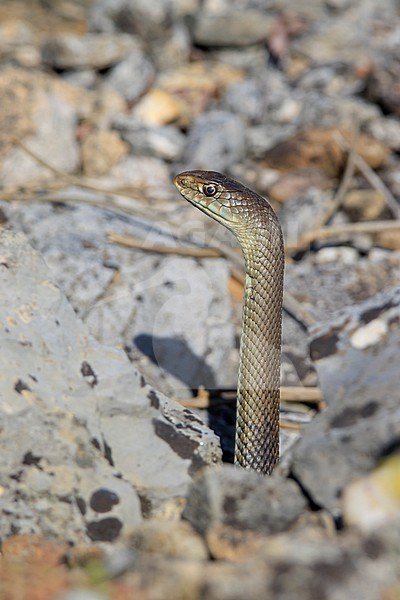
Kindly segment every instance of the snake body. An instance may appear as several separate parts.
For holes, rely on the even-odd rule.
[[[205,213],[224,225],[236,235],[244,254],[246,270],[238,383],[235,452],[235,462],[243,467],[267,474],[271,473],[279,458],[279,419],[281,335],[284,259],[283,239],[280,224],[270,204],[263,198],[239,183],[217,172],[211,171],[188,171],[177,175],[174,182],[182,196]]]

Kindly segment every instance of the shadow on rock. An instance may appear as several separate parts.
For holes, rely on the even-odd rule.
[[[167,373],[185,384],[196,396],[198,388],[202,386],[208,390],[212,400],[213,394],[218,388],[213,371],[203,359],[194,354],[184,340],[177,338],[152,336],[148,334],[140,334],[133,339],[135,346],[155,364]],[[234,446],[235,406],[216,406],[208,408],[208,425],[220,438],[224,462],[233,462]]]

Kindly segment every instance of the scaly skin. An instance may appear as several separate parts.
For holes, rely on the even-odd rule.
[[[238,384],[235,453],[235,462],[244,468],[251,469],[261,473],[270,474],[279,460],[279,417],[281,332],[284,265],[284,252],[281,228],[273,209],[265,199],[237,182],[217,172],[209,171],[187,171],[176,176],[174,182],[182,196],[205,213],[224,225],[236,235],[244,254],[246,270]]]

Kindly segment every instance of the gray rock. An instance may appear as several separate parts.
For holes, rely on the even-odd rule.
[[[189,32],[187,28],[184,24],[179,22],[173,25],[164,40],[156,40],[150,49],[151,55],[158,72],[163,72],[177,67],[190,61],[191,45],[191,40]]]
[[[107,32],[122,31],[138,36],[145,42],[147,50],[158,70],[163,70],[173,68],[187,61],[189,57],[191,47],[189,34],[183,18],[191,15],[198,10],[199,0],[156,0],[152,2],[140,0],[100,0],[93,4],[90,10],[89,21],[92,30]]]
[[[133,154],[154,156],[169,161],[181,160],[185,143],[185,136],[177,127],[170,125],[160,127],[147,125],[135,119],[122,116],[114,121],[113,127],[121,133],[121,137],[130,144]]]
[[[152,383],[169,395],[183,397],[190,395],[190,389],[202,384],[211,388],[236,386],[236,371],[231,359],[231,352],[234,345],[234,330],[228,292],[229,267],[223,259],[210,259],[199,262],[192,258],[178,257],[165,257],[119,247],[107,242],[106,235],[108,231],[129,234],[149,242],[170,244],[175,242],[168,233],[168,223],[159,225],[147,219],[131,219],[90,207],[80,206],[62,212],[50,206],[36,204],[30,207],[13,205],[4,206],[14,225],[22,227],[45,257],[59,283],[78,313],[83,318],[99,341],[130,349],[131,359]],[[132,159],[128,166],[130,172],[140,175],[140,163]],[[149,172],[154,184],[158,181],[153,159],[149,159]],[[201,222],[193,220],[192,228],[200,229]],[[121,174],[119,181],[123,186],[124,178]],[[191,227],[189,216],[185,226]],[[182,210],[191,208],[183,204]],[[146,175],[142,172],[142,183]]]
[[[196,119],[189,132],[185,154],[185,164],[192,169],[207,169],[223,171],[242,159],[245,151],[244,128],[244,123],[241,118],[228,112],[219,110],[214,110],[204,113]]]
[[[91,69],[86,69],[82,70],[67,71],[63,72],[61,76],[63,80],[70,84],[84,88],[90,90],[95,86],[97,79],[97,73]]]
[[[217,461],[220,455],[216,439],[195,415],[166,399],[145,383],[143,377],[133,369],[123,352],[99,344],[80,321],[56,285],[38,253],[30,248],[22,237],[5,231],[0,236],[1,274],[1,347],[0,409],[3,427],[0,433],[3,451],[0,460],[0,471],[4,489],[0,501],[1,507],[10,517],[1,523],[1,534],[36,532],[51,536],[62,534],[70,541],[111,541],[140,522],[142,512],[149,514],[186,492],[191,476],[203,465]]]
[[[73,172],[79,164],[79,146],[76,139],[76,125],[79,117],[78,96],[82,107],[87,99],[82,90],[78,90],[45,74],[16,68],[4,68],[0,75],[0,94],[3,98],[0,125],[1,136],[0,171],[0,185],[5,186],[14,186],[25,185],[32,181],[47,180],[55,175],[16,144],[11,146],[9,136],[14,136],[22,141],[36,154],[55,168],[67,173]]]
[[[400,252],[376,252],[369,252],[368,257],[359,258],[356,265],[343,262],[326,262],[322,265],[318,256],[311,255],[308,260],[286,265],[285,274],[285,281],[288,291],[298,299],[306,310],[310,311],[315,321],[323,323],[329,321],[335,312],[360,303],[374,296],[381,291],[389,290],[398,283],[400,276]]]
[[[397,152],[400,151],[400,124],[398,119],[380,116],[372,120],[368,125],[368,129],[372,136],[381,141],[391,149]]]
[[[107,596],[105,594],[95,591],[87,589],[82,587],[83,588],[76,588],[67,592],[61,596],[60,600],[107,600]]]
[[[93,4],[90,11],[89,20],[92,30],[109,32],[114,31],[119,29],[128,33],[140,35],[143,40],[150,41],[162,38],[165,34],[165,30],[171,26],[175,17],[179,15],[179,9],[180,3],[172,0],[155,0],[151,2],[144,0],[99,0]]]
[[[386,448],[400,437],[400,377],[397,358],[400,335],[400,289],[395,288],[366,302],[345,310],[331,322],[313,328],[310,348],[324,397],[329,407],[307,426],[301,439],[294,451],[292,469],[295,476],[317,504],[338,512],[340,493],[349,481],[370,471]]]
[[[263,72],[268,62],[268,52],[266,46],[260,45],[254,45],[246,47],[239,47],[215,48],[210,51],[213,58],[218,61],[236,68],[245,69],[249,75],[256,75]]]
[[[274,22],[273,18],[261,11],[252,9],[251,8],[239,10],[232,9],[226,12],[207,10],[207,6],[197,13],[194,23],[192,35],[195,43],[207,47],[246,46],[262,42],[266,42],[268,35]]]
[[[240,469],[230,465],[224,465],[220,468],[206,471],[193,482],[188,493],[186,506],[183,515],[193,526],[197,531],[204,534],[211,525],[217,522],[240,529],[247,529],[269,534],[284,530],[292,524],[302,512],[306,505],[305,499],[297,485],[293,481],[276,476],[265,477],[250,471]]]
[[[123,59],[126,55],[137,47],[137,43],[132,36],[124,34],[87,34],[84,36],[76,36],[69,34],[65,34],[54,38],[50,38],[43,44],[42,51],[42,57],[44,62],[49,65],[58,69],[82,69],[86,68],[101,69],[108,68]]]
[[[332,192],[320,190],[316,187],[310,187],[305,193],[289,198],[284,204],[280,211],[279,216],[282,227],[284,233],[285,241],[288,246],[294,246],[305,232],[312,231],[318,227],[329,209],[332,198]]]
[[[267,108],[266,91],[262,82],[254,78],[255,79],[247,79],[238,82],[228,87],[225,93],[224,101],[228,109],[241,116],[248,121],[252,123],[260,123],[263,119]]]
[[[256,158],[263,158],[266,152],[279,143],[287,139],[296,133],[296,127],[294,123],[288,124],[280,124],[269,122],[268,124],[256,125],[251,125],[246,128],[246,144],[249,156]]]
[[[123,96],[127,101],[132,102],[136,101],[150,86],[154,78],[155,72],[153,65],[149,58],[138,47],[109,71],[106,79],[107,83]]]

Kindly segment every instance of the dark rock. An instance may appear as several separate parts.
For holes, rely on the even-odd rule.
[[[335,512],[339,511],[341,491],[351,480],[367,473],[372,469],[388,444],[400,436],[400,375],[397,358],[400,321],[400,289],[396,288],[357,306],[343,310],[332,322],[312,328],[311,353],[313,353],[320,385],[329,408],[316,417],[314,421],[305,428],[303,436],[295,448],[292,469],[295,476],[317,504]]]
[[[276,476],[264,477],[253,472],[244,470],[225,464],[222,468],[207,471],[193,482],[188,494],[186,507],[183,515],[200,533],[204,534],[212,524],[217,522],[241,530],[252,530],[264,533],[273,533],[284,530],[294,522],[304,509],[306,505],[305,499],[297,485],[292,481]]]

